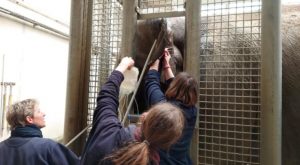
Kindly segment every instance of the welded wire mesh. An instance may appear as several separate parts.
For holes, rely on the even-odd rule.
[[[185,0],[139,0],[138,7],[139,5],[140,10],[139,10],[141,14],[159,13],[169,12],[176,11],[184,11],[184,4]]]
[[[201,0],[201,48],[199,65],[200,73],[199,79],[200,92],[199,103],[200,107],[199,130],[199,144],[191,144],[199,146],[199,164],[208,165],[221,165],[260,164],[260,109],[261,47],[261,0]],[[92,48],[89,90],[89,100],[88,104],[89,112],[88,120],[91,124],[93,111],[96,104],[96,97],[100,86],[106,81],[108,76],[112,70],[120,47],[121,35],[122,7],[117,0],[108,1],[102,0],[96,0],[93,5]],[[140,14],[163,13],[178,11],[184,11],[185,0],[138,0],[139,10]],[[187,44],[186,49],[190,48]]]
[[[122,10],[122,5],[116,0],[106,1],[108,0],[96,0],[93,2],[92,31],[92,46],[91,50],[90,73],[89,80],[88,119],[88,124],[91,124],[92,120],[93,112],[96,106],[96,98],[100,88],[103,83],[105,83],[109,75],[114,68],[115,67],[116,59],[119,53],[121,43],[122,17],[123,19]]]
[[[206,25],[202,29],[200,64],[200,95],[199,142],[199,164],[207,165],[256,164],[260,164],[260,78],[261,32],[261,0],[202,0],[201,13],[201,22]]]

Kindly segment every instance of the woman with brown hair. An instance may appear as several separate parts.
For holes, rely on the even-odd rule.
[[[97,106],[94,112],[93,121],[93,126],[88,138],[82,157],[81,164],[90,165],[102,164],[125,165],[146,165],[148,164],[155,165],[159,164],[160,157],[159,159],[158,149],[169,149],[171,145],[175,143],[181,136],[184,125],[184,118],[180,109],[172,104],[166,103],[158,104],[152,107],[145,113],[141,117],[141,127],[136,127],[132,125],[129,127],[123,127],[117,116],[119,103],[118,98],[120,85],[124,78],[123,74],[127,69],[133,67],[134,61],[128,57],[124,57],[121,62],[111,74],[107,82],[102,87],[97,98]]]
[[[178,106],[182,111],[185,117],[185,126],[181,138],[168,150],[161,149],[159,152],[160,158],[160,164],[179,165],[188,165],[192,164],[189,154],[189,148],[193,133],[196,121],[197,111],[196,105],[198,98],[198,88],[197,81],[191,76],[185,72],[179,73],[175,78],[170,65],[170,56],[169,52],[165,49],[163,62],[162,67],[164,74],[165,83],[167,84],[167,90],[164,94],[161,88],[160,79],[160,75],[159,71],[160,61],[156,60],[150,67],[149,71],[145,77],[145,91],[147,99],[147,103],[150,105],[154,105],[160,102],[169,102],[173,104]]]

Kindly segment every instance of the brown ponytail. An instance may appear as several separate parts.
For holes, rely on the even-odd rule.
[[[142,142],[131,142],[133,143],[129,143],[126,147],[123,147],[114,153],[110,158],[113,163],[113,164],[118,165],[146,165],[149,161],[149,154],[150,150],[148,145],[146,143]]]
[[[161,103],[153,106],[148,112],[145,118],[142,123],[141,128],[141,139],[139,139],[139,142],[135,141],[130,143],[124,147],[121,148],[105,159],[109,159],[116,165],[147,165],[150,161],[159,164],[154,159],[158,148],[167,149],[178,140],[181,136],[184,125],[184,119],[183,115],[181,111],[178,107],[173,105],[169,103]]]

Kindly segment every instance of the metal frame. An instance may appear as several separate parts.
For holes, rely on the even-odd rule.
[[[186,49],[185,70],[189,72],[199,80],[200,86],[205,85],[200,90],[199,102],[200,112],[205,112],[200,115],[199,124],[194,139],[191,154],[196,164],[238,164],[281,164],[281,43],[279,23],[280,19],[280,1],[262,1],[262,25],[259,19],[261,18],[260,12],[248,14],[246,10],[254,11],[258,0],[217,0],[187,1],[185,6],[172,6],[174,1],[170,0],[163,1],[171,6],[165,6],[157,0],[141,0],[138,4],[139,8],[135,8],[137,1],[123,1],[124,13],[121,49],[121,56],[132,55],[134,26],[137,19],[157,18],[164,16],[170,17],[186,15]],[[68,139],[78,132],[88,124],[82,122],[88,121],[81,116],[88,115],[88,108],[94,108],[96,93],[101,85],[102,81],[105,81],[116,59],[109,59],[109,66],[93,62],[92,57],[93,50],[89,50],[90,43],[92,36],[89,32],[92,20],[90,10],[91,1],[82,3],[73,0],[71,35],[70,60],[68,80],[65,134],[64,139]],[[246,9],[235,6],[236,11],[241,10],[245,13],[240,17],[236,14],[230,15],[229,7],[237,3],[246,4]],[[206,16],[213,19],[214,26],[202,18],[210,9],[206,6],[213,6],[214,16]],[[229,38],[240,41],[244,44],[238,46],[243,50],[239,52],[235,46],[226,48],[225,44],[232,44]],[[91,80],[90,64],[97,64],[95,79]],[[249,43],[245,38],[249,29],[252,33],[250,38],[259,37]],[[223,57],[232,58],[242,58],[229,65]],[[109,54],[99,52],[97,62],[103,62],[105,56]],[[235,53],[229,54],[214,48],[225,48]],[[251,61],[252,56],[261,55],[258,61]],[[206,161],[200,156],[207,148]],[[219,38],[223,37],[226,42],[217,41],[212,37]],[[223,152],[223,147],[228,147],[224,151],[232,151],[232,155]],[[208,47],[198,46],[199,42],[208,44]],[[200,10],[200,4],[208,4],[202,7],[202,12],[194,12]],[[222,109],[218,109],[220,104],[227,105]],[[260,39],[260,30],[262,26],[262,39]],[[259,32],[251,31],[251,28],[258,29]],[[153,6],[149,9],[143,8],[148,5]],[[257,82],[247,83],[255,78]],[[206,37],[210,42],[201,41]],[[207,54],[198,54],[205,50]],[[225,22],[219,21],[223,19],[228,20]],[[228,90],[225,94],[220,91]],[[212,58],[211,53],[217,55]],[[211,136],[209,132],[216,132]],[[242,156],[238,153],[242,149]],[[258,90],[257,86],[261,87],[261,91]],[[181,8],[186,7],[186,12]],[[100,33],[106,34],[107,30]],[[204,64],[202,59],[207,59]],[[179,9],[176,13],[173,9]],[[207,36],[208,32],[213,36]],[[249,47],[252,43],[258,43]],[[87,109],[84,105],[90,105]],[[224,139],[224,135],[230,137]],[[239,99],[245,100],[240,103]],[[108,69],[106,72],[101,69]],[[226,133],[221,133],[225,129]],[[234,27],[230,26],[233,22]]]

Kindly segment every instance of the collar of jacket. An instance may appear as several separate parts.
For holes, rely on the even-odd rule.
[[[42,138],[43,136],[41,131],[40,128],[39,128],[35,125],[27,125],[25,126],[19,126],[15,128],[15,129],[11,131],[11,137],[38,137]]]

